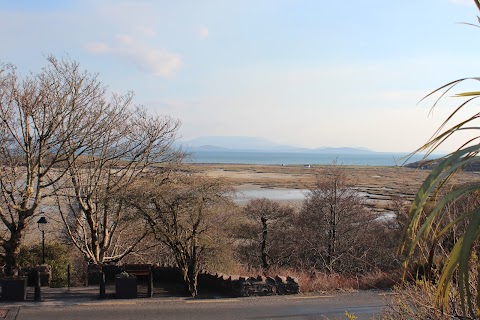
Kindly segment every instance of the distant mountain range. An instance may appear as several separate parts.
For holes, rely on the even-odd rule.
[[[181,141],[180,144],[187,152],[204,151],[212,151],[233,152],[237,151],[260,152],[292,152],[312,153],[335,154],[373,154],[378,152],[364,148],[338,147],[301,148],[285,145],[276,144],[262,138],[239,136],[205,136],[186,141]]]

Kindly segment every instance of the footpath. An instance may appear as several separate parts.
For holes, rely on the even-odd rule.
[[[109,305],[134,303],[153,303],[158,302],[158,299],[165,298],[166,294],[158,293],[152,298],[146,298],[146,287],[139,286],[138,298],[134,299],[115,299],[115,285],[106,285],[106,297],[100,300],[100,293],[99,286],[78,287],[64,288],[59,288],[41,287],[41,301],[34,301],[34,287],[28,287],[26,300],[17,302],[9,301],[0,301],[0,320],[15,320],[20,308],[30,308],[57,307],[77,305],[81,306],[96,305]],[[190,299],[187,297],[177,297],[172,298],[180,299]],[[170,300],[173,296],[169,295]]]

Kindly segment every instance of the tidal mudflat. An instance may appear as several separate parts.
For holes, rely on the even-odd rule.
[[[200,172],[211,177],[222,178],[231,183],[239,193],[239,203],[248,201],[252,197],[269,197],[273,200],[298,202],[302,200],[305,191],[313,187],[317,175],[328,166],[322,165],[307,167],[295,165],[289,166],[269,165],[233,164],[193,164],[189,166],[191,171]],[[351,183],[366,199],[368,204],[377,210],[383,211],[388,203],[393,197],[400,196],[407,200],[412,199],[430,171],[397,166],[393,167],[381,166],[344,166]],[[452,179],[452,183],[459,184],[478,181],[480,173],[461,172]]]

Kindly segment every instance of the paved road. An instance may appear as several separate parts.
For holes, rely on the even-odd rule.
[[[378,291],[360,291],[362,292],[327,294],[323,295],[306,295],[236,298],[200,299],[157,297],[147,299],[117,300],[113,299],[101,300],[55,300],[33,303],[0,304],[0,311],[10,309],[5,319],[28,320],[49,320],[53,319],[86,320],[108,320],[139,319],[143,320],[164,319],[273,319],[346,319],[345,311],[352,313],[360,319],[371,319],[374,314],[379,314],[385,305],[385,294]]]

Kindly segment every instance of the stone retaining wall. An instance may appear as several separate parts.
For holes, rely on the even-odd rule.
[[[203,272],[198,275],[198,287],[199,291],[216,290],[230,296],[244,297],[251,296],[299,294],[299,283],[295,278],[282,276],[268,277],[262,276],[250,277],[220,274],[212,274]],[[133,265],[122,266],[112,265],[106,265],[102,267],[98,266],[89,266],[88,273],[88,277],[89,285],[96,285],[100,283],[102,269],[105,274],[106,283],[114,283],[116,274],[126,270],[128,272],[129,268],[137,269],[144,269],[148,267],[147,265],[138,265],[138,268]],[[151,266],[150,269],[152,273],[154,283],[169,283],[182,282],[183,278],[181,272],[177,267],[167,266]]]
[[[295,294],[299,294],[299,286],[298,282],[295,278],[289,277],[277,276],[273,278],[264,276],[250,277],[239,276],[219,274],[214,275],[206,273],[200,273],[198,279],[198,284],[201,291],[201,287],[213,288],[232,296],[246,297],[250,296],[277,295]]]

